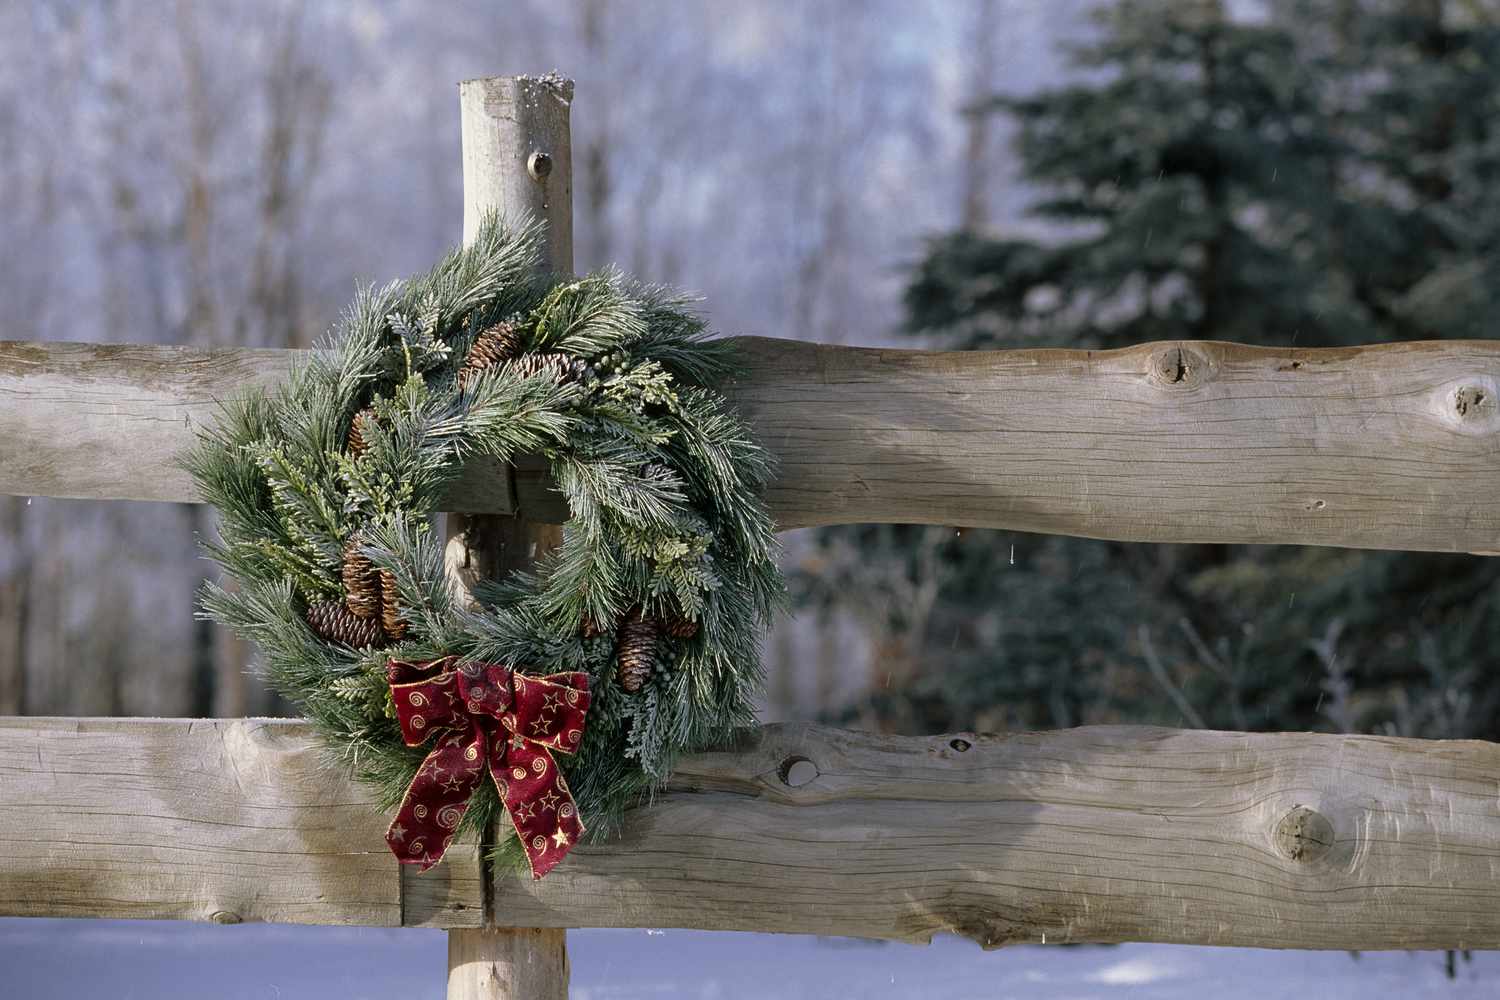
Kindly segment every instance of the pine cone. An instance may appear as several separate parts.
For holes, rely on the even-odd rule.
[[[394,640],[400,640],[406,634],[407,624],[400,614],[396,578],[390,570],[380,569],[379,573],[381,600],[381,622],[385,632]]]
[[[514,324],[502,321],[491,326],[479,334],[460,368],[457,378],[460,389],[466,387],[469,381],[483,371],[516,357],[521,351],[521,336]]]
[[[512,363],[511,370],[520,377],[531,377],[545,372],[550,374],[558,381],[575,381],[579,378],[573,372],[574,359],[564,353],[556,352],[547,352],[523,355]]]
[[[638,609],[630,614],[620,626],[617,635],[616,653],[617,659],[617,682],[624,691],[633,693],[639,691],[654,669],[657,651],[657,626],[654,620],[641,615]]]
[[[305,617],[310,628],[325,641],[339,643],[357,649],[384,645],[385,636],[378,619],[362,618],[354,614],[340,601],[324,601],[309,607]]]
[[[381,613],[381,583],[378,572],[371,561],[357,550],[361,541],[357,536],[350,539],[343,552],[342,581],[346,592],[345,605],[349,611],[361,618],[372,619]]]
[[[347,451],[356,458],[362,455],[369,446],[367,438],[368,429],[375,424],[377,418],[373,409],[368,407],[357,412],[352,421],[347,440]]]
[[[698,621],[687,617],[679,612],[674,612],[668,614],[662,621],[662,629],[665,634],[675,639],[684,640],[693,638],[699,633],[700,625]]]

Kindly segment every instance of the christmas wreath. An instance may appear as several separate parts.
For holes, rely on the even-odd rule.
[[[361,290],[321,350],[311,352],[280,387],[234,399],[185,460],[204,500],[218,508],[220,539],[204,545],[235,582],[204,587],[202,612],[257,643],[269,683],[299,704],[328,747],[396,811],[386,839],[399,860],[429,868],[465,829],[483,829],[503,811],[518,836],[501,838],[495,855],[540,878],[589,830],[590,838],[609,835],[625,808],[664,780],[678,754],[721,739],[750,720],[760,675],[758,634],[782,599],[772,524],[759,495],[770,471],[768,457],[714,387],[733,370],[730,344],[712,340],[681,296],[606,272],[564,281],[538,276],[540,229],[509,227],[492,217],[474,240],[419,278]],[[433,515],[465,460],[482,454],[506,462],[521,454],[543,454],[570,509],[561,545],[529,570],[478,583],[469,595],[450,587]]]

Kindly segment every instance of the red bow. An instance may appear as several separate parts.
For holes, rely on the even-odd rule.
[[[533,877],[540,879],[566,855],[583,831],[576,804],[549,749],[575,753],[580,744],[590,698],[587,673],[576,672],[526,677],[503,665],[460,660],[453,655],[425,663],[389,660],[387,673],[403,737],[408,746],[418,746],[435,733],[440,737],[413,779],[385,839],[401,863],[418,864],[424,872],[441,860],[485,770],[490,773],[532,867]]]

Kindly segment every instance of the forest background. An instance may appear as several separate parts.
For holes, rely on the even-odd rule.
[[[1032,345],[1108,348],[1159,338],[1207,338],[1311,347],[1500,333],[1500,5],[1490,0],[1193,0],[760,3],[454,3],[439,17],[417,0],[318,5],[201,0],[157,4],[15,1],[0,5],[0,288],[7,338],[303,347],[328,327],[358,282],[417,271],[459,238],[458,79],[556,67],[576,77],[575,187],[578,267],[608,264],[697,291],[719,330],[843,343],[985,349]],[[904,732],[1047,727],[1119,720],[1242,729],[1310,729],[1496,738],[1500,676],[1484,667],[1500,633],[1495,561],[1484,557],[1299,548],[1135,545],[939,527],[859,526],[785,536],[798,613],[768,638],[768,718],[824,718]],[[196,556],[194,538],[213,529],[203,507],[0,498],[0,714],[220,716],[291,713],[244,670],[253,652],[192,615],[194,591],[211,567]]]

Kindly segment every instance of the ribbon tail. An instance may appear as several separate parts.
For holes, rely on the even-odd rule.
[[[471,795],[481,780],[487,740],[483,731],[475,725],[467,739],[460,733],[450,732],[442,735],[419,769],[408,788],[386,836],[387,845],[401,863],[418,865],[423,873],[441,861],[468,806]]]
[[[508,743],[496,743],[491,752],[490,769],[498,791],[528,860],[534,880],[542,878],[564,858],[578,841],[585,829],[579,817],[577,805],[556,762],[546,748],[513,736]]]

